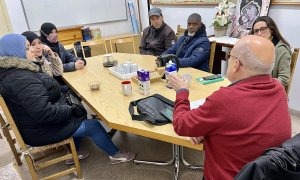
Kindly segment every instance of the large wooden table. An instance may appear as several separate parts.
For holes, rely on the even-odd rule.
[[[96,56],[87,59],[87,66],[82,70],[68,73],[64,73],[63,77],[69,86],[77,93],[81,96],[81,97],[96,114],[111,128],[163,141],[199,150],[203,150],[203,145],[192,145],[188,138],[179,136],[174,132],[172,124],[169,124],[161,126],[154,126],[146,122],[136,121],[132,120],[128,110],[129,103],[132,101],[145,97],[145,96],[138,93],[138,86],[133,82],[133,92],[131,96],[123,96],[121,90],[121,80],[110,74],[108,69],[104,68],[102,64],[103,60],[103,56]],[[192,68],[181,68],[179,73],[193,73],[193,78],[190,89],[190,100],[193,101],[207,97],[215,91],[221,86],[225,86],[229,84],[228,80],[208,85],[202,85],[196,82],[194,78],[209,75],[208,73],[196,70]],[[146,55],[128,54],[114,53],[113,55],[119,62],[124,62],[130,59],[134,63],[138,64],[141,67],[151,70],[155,70],[155,57]],[[164,82],[156,82],[151,84],[151,93],[158,93],[172,100],[175,100],[175,91],[171,89],[166,88]],[[102,83],[99,91],[90,91],[88,84],[93,81],[98,81]]]

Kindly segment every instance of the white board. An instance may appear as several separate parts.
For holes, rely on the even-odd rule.
[[[30,31],[38,31],[41,25],[45,22],[50,22],[54,24],[58,27],[63,27],[67,26],[88,24],[104,22],[123,20],[127,19],[127,15],[126,2],[125,0],[21,0],[27,19]]]

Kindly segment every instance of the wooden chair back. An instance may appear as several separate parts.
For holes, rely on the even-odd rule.
[[[64,45],[64,48],[67,50],[72,49],[76,57],[77,57],[77,54],[74,44],[70,44],[68,45]]]
[[[212,41],[211,44],[210,49],[211,47],[210,52],[209,67],[209,72],[212,73],[213,69],[214,60],[216,45],[216,41]]]
[[[49,176],[42,178],[43,179],[57,179],[57,178],[71,173],[75,173],[76,172],[79,180],[82,176],[79,163],[77,154],[74,142],[72,137],[70,138],[57,143],[44,146],[35,147],[31,147],[27,145],[26,145],[10,112],[2,96],[0,96],[0,106],[2,107],[5,117],[6,115],[7,122],[10,126],[12,129],[14,134],[15,134],[17,141],[21,148],[21,150],[24,155],[27,164],[31,175],[33,180],[37,180],[39,179],[37,173],[38,170],[42,169],[68,159],[73,158],[76,167],[72,167],[68,169]],[[57,148],[61,146],[66,146],[64,145],[69,145],[71,149],[72,154],[68,154],[57,158],[45,161],[38,163],[39,160],[33,159],[33,154],[44,152],[50,149]]]
[[[176,41],[177,41],[179,37],[183,35],[186,29],[187,28],[183,28],[179,25],[177,25],[176,37]]]
[[[133,52],[136,54],[137,53],[135,45],[134,39],[133,37],[130,37],[126,38],[116,39],[110,40],[111,51],[114,52],[118,52],[117,45],[118,44],[131,43],[133,48]]]
[[[284,88],[286,89],[286,93],[289,94],[290,89],[294,73],[295,69],[299,54],[299,48],[294,48],[294,49],[293,53],[291,57],[290,68],[290,79],[288,85]]]
[[[89,47],[93,46],[100,45],[104,46],[105,53],[107,54],[108,52],[107,47],[105,41],[106,40],[98,39],[97,40],[93,40],[84,42],[81,42],[81,46],[83,55],[83,58],[87,58],[86,57],[84,49],[85,46],[89,46]]]

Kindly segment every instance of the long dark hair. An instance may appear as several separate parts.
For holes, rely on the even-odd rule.
[[[290,47],[289,43],[283,38],[277,27],[277,26],[271,17],[267,16],[260,16],[262,17],[258,17],[254,22],[252,26],[252,30],[251,30],[250,34],[254,34],[254,25],[258,22],[262,21],[266,23],[268,28],[272,30],[271,31],[273,37],[278,39],[279,40],[280,40],[285,44]]]

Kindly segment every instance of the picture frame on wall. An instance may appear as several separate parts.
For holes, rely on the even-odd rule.
[[[300,5],[300,0],[272,0],[271,3],[271,4],[275,4],[276,6],[276,4],[283,5]]]
[[[236,38],[240,38],[249,34],[250,30],[251,32],[253,22],[260,16],[267,16],[268,14],[270,4],[270,0],[238,0],[237,3],[236,9],[233,22],[233,27],[230,36]]]

